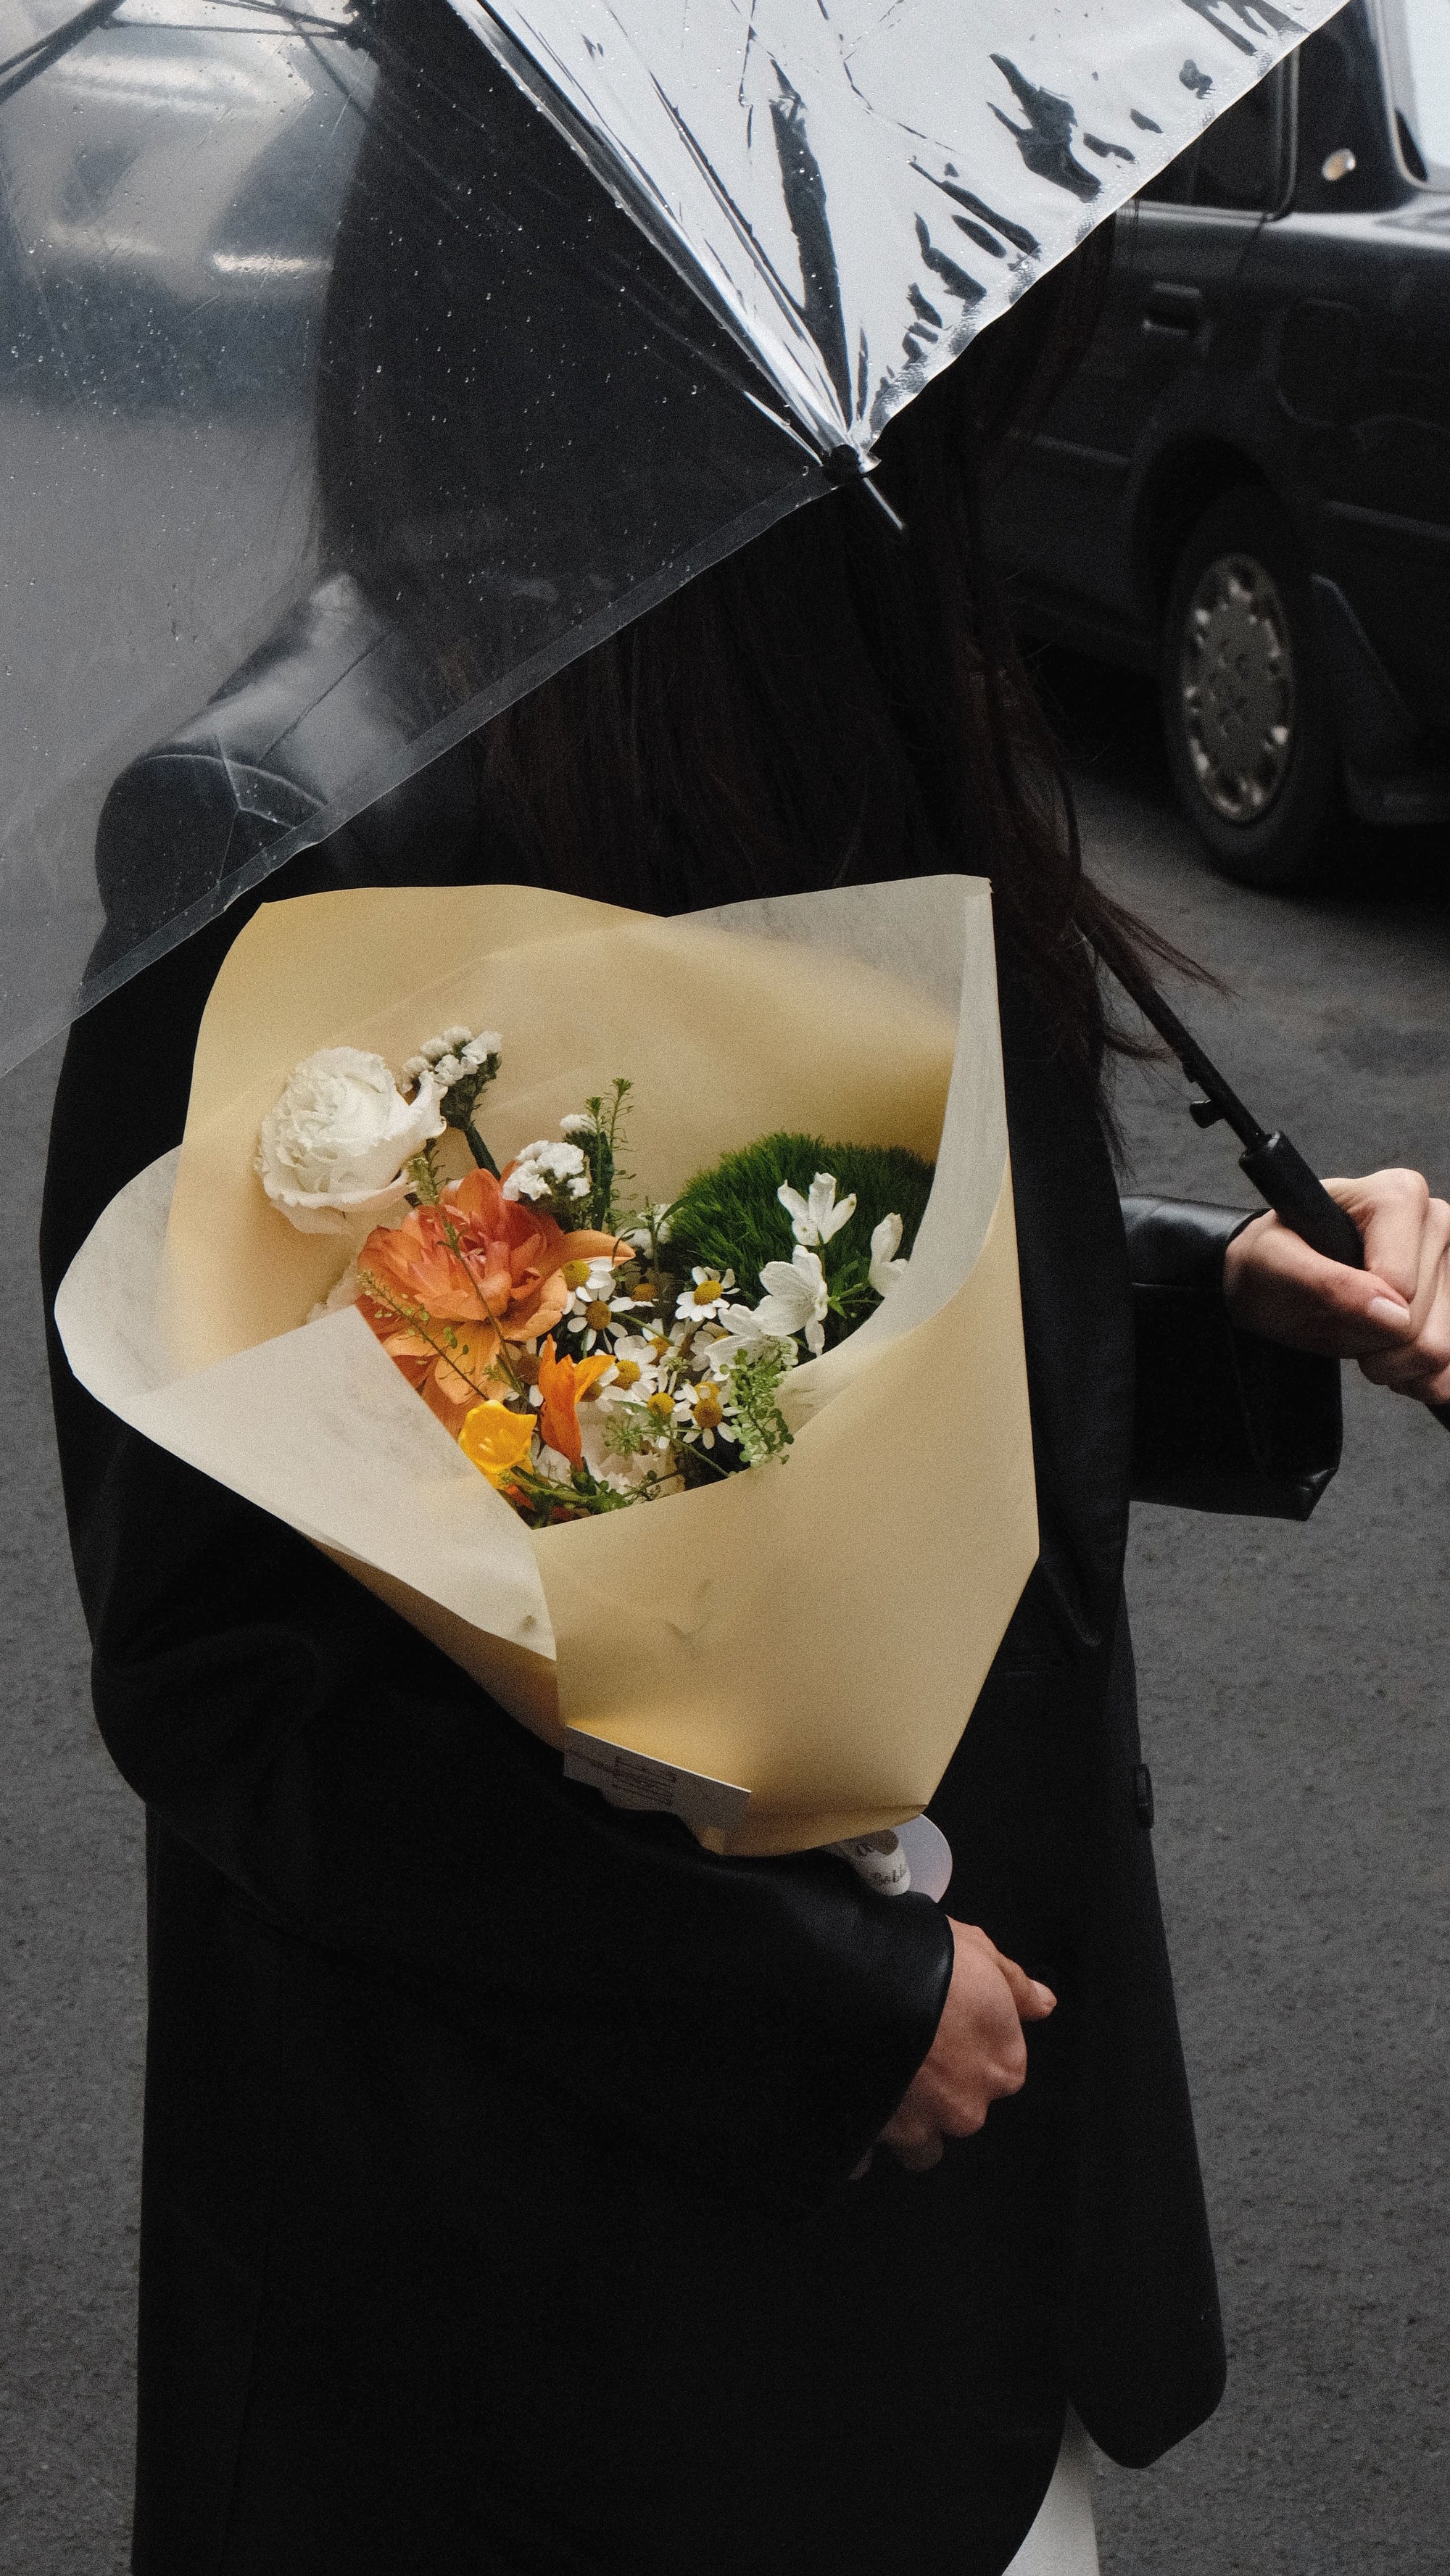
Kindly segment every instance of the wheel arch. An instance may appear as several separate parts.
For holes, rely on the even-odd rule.
[[[1181,552],[1192,528],[1226,491],[1249,484],[1267,493],[1293,518],[1289,506],[1265,470],[1245,449],[1224,438],[1201,434],[1178,438],[1155,457],[1145,473],[1134,505],[1132,542],[1135,584],[1153,633],[1159,632]]]

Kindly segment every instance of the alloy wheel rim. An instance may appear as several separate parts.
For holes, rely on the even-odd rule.
[[[1281,789],[1293,753],[1296,691],[1293,653],[1287,616],[1279,590],[1263,565],[1247,553],[1234,552],[1215,559],[1203,572],[1189,601],[1180,640],[1179,687],[1181,729],[1198,791],[1219,818],[1242,827],[1261,821]]]

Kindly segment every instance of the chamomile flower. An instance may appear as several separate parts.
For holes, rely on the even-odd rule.
[[[647,1316],[641,1316],[639,1333],[618,1344],[619,1353],[649,1363],[655,1370],[657,1383],[665,1383],[679,1368],[692,1327],[677,1325],[669,1329],[651,1325]]]
[[[776,1261],[765,1264],[759,1275],[767,1294],[755,1311],[755,1320],[766,1333],[785,1337],[804,1334],[809,1350],[818,1355],[824,1347],[824,1321],[829,1305],[828,1290],[817,1251],[798,1245],[790,1263]]]
[[[618,1291],[614,1266],[605,1258],[586,1263],[584,1280],[572,1285],[574,1299],[565,1321],[565,1329],[573,1335],[582,1335],[584,1351],[592,1351],[598,1341],[609,1341],[617,1328],[615,1319],[636,1311],[637,1300]],[[566,1267],[565,1279],[580,1265],[571,1264]]]
[[[738,1442],[739,1434],[727,1419],[719,1387],[707,1381],[682,1388],[675,1396],[673,1411],[675,1423],[688,1439],[693,1435],[706,1450],[713,1449],[717,1436],[732,1443]]]
[[[829,1242],[852,1218],[858,1201],[854,1194],[837,1203],[835,1176],[817,1172],[805,1196],[785,1182],[776,1191],[779,1202],[791,1216],[793,1234],[797,1245],[812,1247]]]
[[[644,1403],[659,1390],[661,1382],[661,1360],[656,1340],[637,1335],[624,1335],[613,1343],[613,1364],[608,1376],[600,1381],[599,1396],[601,1402]]]
[[[735,1285],[733,1270],[719,1272],[695,1264],[692,1268],[692,1285],[681,1291],[676,1304],[676,1321],[695,1324],[715,1318],[729,1301],[728,1292]]]
[[[644,1410],[658,1426],[657,1446],[668,1447],[671,1443],[675,1425],[676,1396],[667,1386],[659,1386],[644,1402]]]

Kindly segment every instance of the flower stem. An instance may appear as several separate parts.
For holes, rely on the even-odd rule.
[[[465,1117],[459,1123],[461,1130],[472,1154],[476,1165],[486,1170],[496,1178],[500,1178],[499,1169],[490,1151],[470,1117]]]

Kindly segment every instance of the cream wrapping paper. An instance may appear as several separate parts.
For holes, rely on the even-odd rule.
[[[264,905],[233,946],[205,1010],[183,1145],[138,1176],[105,1211],[61,1284],[55,1318],[75,1376],[124,1421],[339,1558],[589,1778],[610,1775],[643,1803],[670,1804],[713,1849],[759,1854],[803,1849],[904,1821],[924,1807],[954,1750],[1038,1548],[987,884],[946,876],[747,904],[667,922],[525,887],[363,890]],[[258,1126],[297,1061],[327,1045],[373,1049],[398,1066],[433,1029],[459,1022],[502,1031],[503,1072],[486,1096],[486,1132],[500,1161],[622,1072],[635,1084],[626,1158],[638,1196],[665,1199],[718,1155],[777,1128],[915,1149],[938,1167],[905,1279],[849,1340],[792,1373],[782,1399],[796,1439],[785,1461],[631,1510],[532,1533],[463,1455],[352,1308],[306,1324],[362,1239],[298,1234],[267,1201],[254,1167]]]

